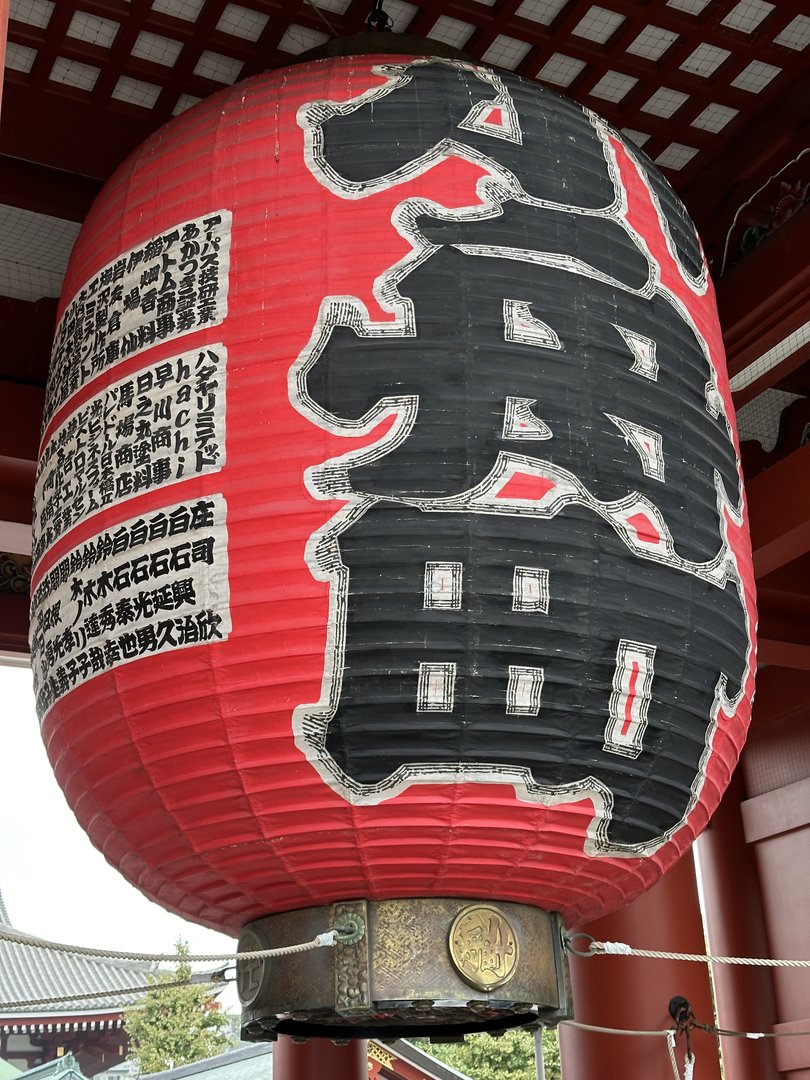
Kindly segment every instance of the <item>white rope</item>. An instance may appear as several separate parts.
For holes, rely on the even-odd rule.
[[[681,1077],[678,1065],[675,1051],[676,1045],[676,1032],[672,1030],[667,1032],[667,1043],[670,1061],[672,1067],[675,1080],[681,1080]],[[693,1080],[695,1061],[695,1056],[691,1051],[687,1051],[685,1058],[684,1065],[683,1080]]]
[[[666,1039],[670,1062],[672,1067],[675,1080],[693,1080],[695,1058],[691,1051],[687,1053],[685,1060],[683,1079],[680,1073],[675,1052],[677,1031],[673,1029],[645,1030],[633,1029],[620,1029],[588,1024],[571,1020],[560,1021],[560,1027],[567,1026],[597,1033],[627,1036],[654,1037]]]
[[[771,1032],[743,1032],[699,1024],[695,1024],[694,1028],[718,1039],[731,1037],[758,1040],[766,1038],[810,1037],[810,1030]],[[559,1026],[569,1026],[596,1033],[625,1036],[660,1037],[668,1037],[675,1034],[675,1029],[643,1030],[616,1028],[594,1025],[572,1020],[564,1020],[559,1022]]]
[[[810,968],[810,960],[778,959],[720,956],[640,949],[633,948],[625,943],[591,941],[587,955],[626,955],[652,959],[675,960],[733,965],[787,968]]]
[[[306,952],[317,948],[335,946],[337,939],[337,930],[330,930],[319,934],[312,940],[304,943],[272,949],[232,953],[198,955],[158,954],[105,950],[59,943],[6,929],[0,927],[0,940],[46,950],[96,958],[148,962],[178,962],[187,963],[202,962],[206,963],[270,958]]]
[[[667,1043],[670,1060],[675,1080],[681,1080],[676,1057],[675,1050],[676,1043],[675,1040],[675,1032],[670,1030],[667,1034]]]
[[[607,955],[626,955],[631,954],[631,947],[623,943],[606,941],[606,942],[599,943],[602,947],[599,951],[603,952]],[[592,951],[597,951],[592,944]]]
[[[559,1026],[568,1026],[597,1033],[627,1036],[656,1037],[667,1037],[674,1032],[669,1029],[647,1030],[621,1029],[594,1025],[572,1020],[564,1020],[559,1022]]]

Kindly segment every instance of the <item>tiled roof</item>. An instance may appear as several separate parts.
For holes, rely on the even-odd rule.
[[[67,1018],[82,1014],[120,1013],[136,996],[116,991],[146,984],[148,972],[154,969],[152,964],[142,962],[99,959],[52,951],[0,940],[0,1028],[23,1018],[35,1024],[54,1017]],[[83,998],[70,1002],[25,1006],[11,1006],[10,1002],[99,993],[108,990],[112,992],[101,998]],[[0,895],[0,922],[6,929],[13,928]]]
[[[87,1080],[73,1054],[69,1052],[51,1061],[42,1064],[24,1073],[25,1080],[55,1080],[59,1078],[63,1080]]]
[[[229,1050],[217,1056],[162,1072],[149,1075],[148,1080],[185,1080],[192,1077],[198,1077],[202,1080],[272,1080],[272,1044],[261,1044],[244,1046]]]
[[[406,1061],[434,1080],[471,1080],[467,1075],[433,1057],[429,1052],[404,1039],[398,1039],[387,1048],[400,1058]]]
[[[158,1073],[149,1075],[148,1080],[190,1080],[195,1077],[201,1080],[272,1080],[272,1047],[268,1043],[249,1046],[242,1046],[198,1062]],[[403,1059],[434,1080],[470,1080],[465,1075],[437,1060],[428,1053],[405,1040],[398,1040],[387,1048],[393,1058]]]

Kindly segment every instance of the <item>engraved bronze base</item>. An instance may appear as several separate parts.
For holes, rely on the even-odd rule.
[[[273,1040],[279,1035],[340,1039],[371,1036],[458,1036],[474,1032],[552,1024],[571,1015],[567,960],[562,942],[563,927],[558,915],[520,904],[457,899],[423,899],[351,901],[267,917],[247,925],[239,941],[240,953],[302,943],[331,928],[339,932],[336,946],[267,960],[238,961],[237,983],[242,1006],[242,1038],[250,1041]]]

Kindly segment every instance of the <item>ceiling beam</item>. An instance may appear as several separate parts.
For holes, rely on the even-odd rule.
[[[45,396],[44,390],[39,387],[8,382],[0,379],[0,396],[3,412],[3,423],[0,427],[0,460],[6,457],[33,462],[37,459]]]
[[[810,596],[800,591],[788,591],[770,588],[760,582],[757,600],[759,612],[758,651],[760,663],[806,670],[810,668]]]
[[[677,189],[695,223],[709,254],[714,257],[715,273],[719,272],[723,254],[722,246],[737,210],[758,191],[764,180],[776,174],[807,148],[807,119],[806,101],[810,100],[810,69],[790,83],[763,108],[752,108],[752,119],[746,126],[741,137],[728,144],[718,144],[718,151],[707,169],[696,157],[694,166],[684,168],[684,184]]]
[[[3,663],[3,654],[8,653],[17,656],[26,656],[29,652],[28,638],[29,620],[29,596],[22,594],[2,592],[0,596],[0,663]]]
[[[50,168],[74,173],[96,180],[106,180],[128,154],[150,135],[157,126],[153,116],[137,117],[122,110],[114,113],[105,105],[95,104],[92,100],[21,87],[9,79],[4,87],[3,124],[0,133],[0,153]]]
[[[27,210],[77,222],[83,221],[101,187],[101,182],[75,173],[49,167],[0,154],[0,202]]]
[[[3,383],[22,384],[41,388],[45,386],[56,319],[57,299],[45,298],[32,302],[0,296],[0,379]],[[7,386],[2,385],[3,425],[9,425],[9,409],[5,406],[10,392]]]
[[[780,668],[786,668],[806,671],[810,670],[810,644],[792,642],[760,637],[758,643],[758,653],[759,663]]]
[[[30,525],[32,518],[32,505],[37,461],[0,455],[0,520],[23,525]]]
[[[810,263],[806,255],[810,248],[810,207],[804,207],[792,219],[766,239],[761,245],[735,265],[716,284],[717,303],[727,356],[729,372],[732,377],[810,318]]]
[[[752,730],[754,734],[762,732],[770,725],[782,721],[788,717],[806,718],[810,721],[810,697],[807,692],[807,676],[796,670],[786,672],[775,667],[762,670],[757,674],[757,691],[752,713]]]
[[[764,391],[781,383],[789,376],[798,371],[810,360],[810,342],[806,342],[797,348],[745,386],[732,394],[735,409],[739,410],[744,405],[751,401]],[[810,318],[810,298],[808,298],[807,314]]]
[[[810,551],[810,501],[805,496],[810,487],[810,442],[751,479],[746,486],[750,516],[754,571],[758,579]]]

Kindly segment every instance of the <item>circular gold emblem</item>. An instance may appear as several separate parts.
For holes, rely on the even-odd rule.
[[[513,977],[518,961],[518,941],[512,926],[502,911],[491,905],[473,905],[462,910],[452,924],[449,937],[449,949],[452,962],[463,979],[476,989],[487,991],[503,985]]]

